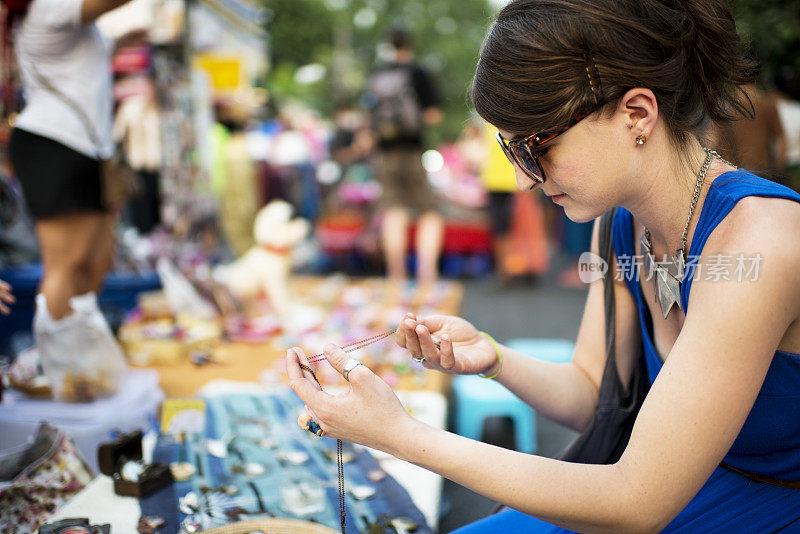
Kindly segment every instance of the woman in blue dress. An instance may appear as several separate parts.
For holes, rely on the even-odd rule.
[[[623,378],[631,376],[638,344],[644,347],[651,386],[622,457],[613,465],[580,465],[502,449],[427,427],[409,416],[388,386],[363,365],[355,365],[337,346],[326,347],[329,363],[349,376],[350,390],[335,397],[322,392],[298,364],[307,358],[297,347],[286,354],[293,388],[326,435],[369,445],[431,470],[512,508],[464,528],[462,532],[800,532],[800,490],[784,487],[800,482],[800,251],[800,195],[732,166],[698,141],[707,121],[725,121],[750,110],[738,87],[750,79],[751,65],[736,52],[739,42],[730,10],[724,0],[514,0],[501,11],[481,50],[471,94],[476,110],[499,130],[498,138],[514,166],[520,190],[540,189],[577,222],[590,221],[618,205],[613,228],[618,370]],[[429,368],[452,374],[481,374],[498,381],[545,416],[581,431],[593,417],[605,359],[603,283],[591,283],[573,358],[569,364],[546,363],[503,347],[462,319],[448,316],[406,317],[398,329],[396,341]],[[591,245],[597,254],[597,227]]]

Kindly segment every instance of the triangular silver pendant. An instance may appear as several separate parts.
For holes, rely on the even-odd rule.
[[[644,257],[645,274],[653,279],[655,298],[661,309],[664,319],[667,318],[674,305],[681,309],[680,285],[685,273],[685,263],[683,251],[679,250],[674,254],[669,255],[663,262],[657,262],[646,234],[641,239],[642,250]]]

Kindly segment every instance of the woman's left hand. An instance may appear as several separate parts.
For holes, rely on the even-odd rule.
[[[325,436],[342,439],[392,453],[401,436],[408,435],[408,427],[415,422],[402,405],[396,395],[386,383],[363,364],[357,366],[349,372],[349,390],[337,396],[324,392],[308,371],[301,369],[300,363],[313,368],[302,349],[295,347],[287,351],[286,360],[290,386],[306,405],[307,416],[301,416],[297,424],[304,429],[311,418],[320,426]],[[326,360],[339,372],[343,373],[344,366],[350,358],[340,347],[330,344],[325,347]]]

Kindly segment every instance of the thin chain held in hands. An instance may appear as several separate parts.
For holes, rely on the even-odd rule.
[[[340,518],[341,532],[345,534],[346,517],[345,510],[345,493],[343,463],[342,459],[343,449],[343,443],[341,439],[337,439],[337,462],[339,493]],[[345,345],[341,348],[347,353],[352,352],[395,334],[397,330],[392,330],[368,338]],[[309,372],[320,387],[322,387],[313,369],[305,364],[298,362],[301,369]],[[309,359],[309,363],[315,363],[326,359],[325,353],[320,353]]]
[[[371,337],[342,346],[341,348],[347,353],[353,352],[392,335],[396,333],[396,330],[392,330]],[[309,363],[316,363],[326,359],[326,356],[323,352],[308,359]]]

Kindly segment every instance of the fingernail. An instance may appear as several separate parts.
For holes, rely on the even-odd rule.
[[[411,319],[409,319],[405,321],[406,326],[409,328],[414,328],[416,323]]]
[[[427,331],[426,330],[425,326],[420,324],[415,328],[415,331],[419,334],[423,334]]]

